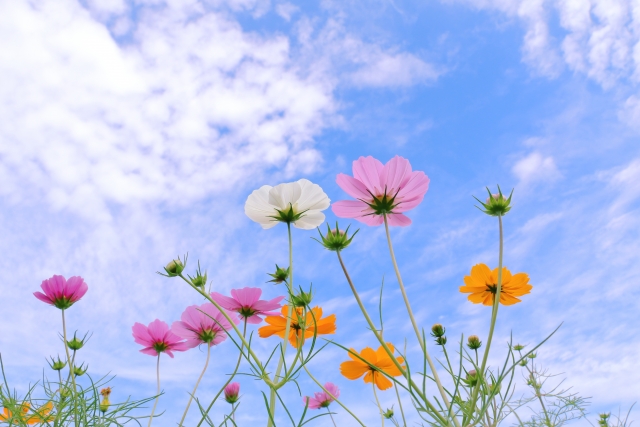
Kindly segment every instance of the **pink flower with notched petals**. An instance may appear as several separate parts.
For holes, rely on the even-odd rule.
[[[43,281],[41,287],[44,292],[34,292],[34,296],[40,300],[52,305],[63,310],[69,308],[86,294],[88,287],[82,277],[76,276],[70,277],[67,281],[63,276],[55,275],[50,278]]]
[[[334,383],[328,382],[323,386],[330,394],[324,391],[320,392],[315,392],[313,397],[303,397],[303,403],[308,405],[308,409],[316,409],[328,407],[335,399],[339,397],[340,391],[338,387]]]
[[[185,344],[187,348],[193,348],[201,344],[207,344],[210,346],[216,345],[227,339],[226,331],[232,328],[231,324],[217,308],[212,303],[206,303],[200,306],[190,306],[186,308],[181,317],[181,321],[177,321],[172,324],[171,331],[177,335],[187,340]],[[236,324],[238,319],[232,318]]]
[[[185,351],[189,349],[182,340],[182,338],[170,331],[167,323],[157,319],[150,323],[148,327],[136,322],[132,328],[133,335],[135,342],[146,347],[139,352],[153,356],[158,355],[163,352],[167,353],[173,359],[173,351]]]
[[[278,311],[282,305],[278,303],[285,297],[283,295],[270,300],[260,300],[262,289],[246,287],[241,289],[235,289],[231,290],[232,297],[227,297],[215,292],[211,293],[212,299],[227,310],[238,312],[241,318],[246,319],[246,322],[252,324],[259,324],[263,319],[259,316],[266,315],[277,316],[281,315]]]
[[[421,171],[413,171],[408,160],[397,155],[384,165],[378,160],[370,156],[360,158],[353,162],[353,177],[343,174],[338,174],[336,182],[346,193],[358,200],[353,201],[347,200],[335,202],[332,206],[332,210],[338,217],[347,218],[352,218],[371,226],[382,225],[385,215],[390,226],[407,226],[411,224],[411,220],[402,213],[414,208],[421,203],[429,185],[429,178]]]

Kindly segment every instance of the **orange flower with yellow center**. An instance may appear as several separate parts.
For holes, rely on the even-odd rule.
[[[2,415],[0,413],[0,421],[5,422],[16,423],[16,425],[23,423],[30,425],[51,421],[54,416],[47,416],[53,408],[53,403],[49,402],[35,410],[33,414],[29,415],[30,404],[26,402],[20,405],[20,413],[15,415],[8,409],[4,407]]]
[[[314,333],[318,335],[331,334],[335,333],[336,329],[336,318],[335,314],[322,318],[323,310],[319,307],[314,307],[303,316],[303,308],[295,308],[292,313],[292,318],[288,319],[290,324],[289,341],[293,347],[298,347],[298,340],[302,345],[307,338],[313,337]],[[269,325],[260,328],[258,331],[260,337],[264,338],[269,337],[275,334],[284,339],[287,323],[288,305],[284,305],[281,309],[282,316],[266,316],[264,320]]]
[[[401,376],[402,374],[385,350],[381,345],[377,351],[369,347],[365,348],[359,353],[353,349],[349,349],[349,356],[352,360],[341,363],[340,370],[342,375],[351,380],[355,380],[364,375],[364,383],[374,383],[381,390],[385,390],[391,387],[392,383],[382,372],[390,376]],[[399,364],[404,363],[404,357],[397,357],[396,359]],[[391,343],[386,343],[389,349],[393,354],[394,348]]]
[[[465,293],[470,293],[468,300],[475,304],[481,303],[487,306],[493,305],[497,291],[498,277],[498,267],[491,271],[488,266],[484,264],[478,264],[472,267],[470,275],[464,277],[465,286],[460,286],[460,292]],[[518,273],[514,275],[505,267],[503,267],[502,276],[502,284],[499,302],[504,305],[512,305],[521,301],[518,297],[529,293],[533,286],[529,284],[529,276],[525,273]]]

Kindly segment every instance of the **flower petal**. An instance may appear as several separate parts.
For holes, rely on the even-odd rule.
[[[361,157],[357,160],[353,162],[353,172],[354,178],[362,182],[367,189],[375,196],[383,195],[384,191],[384,187],[381,183],[380,175],[384,169],[384,165],[378,160],[370,156],[365,157]]]

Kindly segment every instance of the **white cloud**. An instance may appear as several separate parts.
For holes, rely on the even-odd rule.
[[[561,175],[556,166],[552,156],[544,157],[538,152],[534,152],[516,162],[512,169],[512,171],[521,182],[526,184],[536,182],[552,181],[558,179]]]

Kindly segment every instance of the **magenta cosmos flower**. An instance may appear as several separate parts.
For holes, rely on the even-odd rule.
[[[386,214],[390,226],[407,226],[411,224],[411,220],[402,213],[416,207],[423,199],[429,185],[429,178],[421,171],[413,171],[408,160],[397,155],[384,165],[378,160],[370,156],[360,158],[353,162],[353,177],[343,174],[338,174],[336,182],[345,192],[358,200],[350,201],[338,201],[332,205],[332,210],[338,217],[347,218],[352,218],[371,226],[376,226],[382,224]]]
[[[240,384],[236,382],[232,382],[227,385],[224,389],[225,400],[229,403],[231,404],[235,404],[239,399]]]
[[[334,383],[328,382],[323,386],[330,394],[323,391],[314,393],[314,397],[303,397],[303,403],[308,405],[308,409],[316,409],[328,407],[334,400],[334,397],[338,398],[340,393],[339,389]]]
[[[263,320],[260,316],[265,315],[280,316],[279,310],[281,306],[279,303],[285,296],[280,296],[270,300],[260,300],[262,289],[246,287],[241,289],[235,289],[231,290],[232,297],[227,297],[215,292],[211,293],[212,299],[227,310],[238,312],[241,318],[246,319],[247,323],[254,324],[259,324]]]
[[[34,292],[34,296],[40,300],[52,305],[62,310],[69,308],[86,294],[88,287],[82,277],[74,276],[66,280],[63,276],[55,275],[50,278],[45,280],[41,283],[41,287],[44,292]]]
[[[135,342],[145,347],[139,352],[153,356],[158,355],[163,352],[167,353],[173,359],[173,351],[185,351],[189,349],[182,340],[182,338],[170,331],[167,323],[157,319],[150,323],[148,327],[136,322],[132,328],[133,335]]]
[[[210,346],[216,345],[227,339],[226,331],[232,328],[231,324],[217,308],[212,303],[206,303],[199,306],[190,306],[186,308],[181,317],[181,321],[177,321],[172,324],[171,331],[186,340],[185,344],[187,348],[193,348],[201,344],[207,344]],[[238,323],[238,319],[233,319],[234,323]]]

